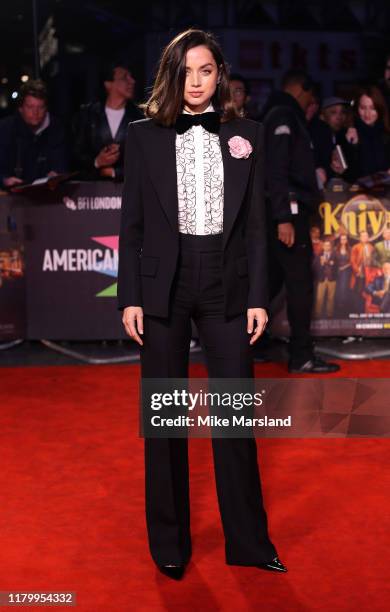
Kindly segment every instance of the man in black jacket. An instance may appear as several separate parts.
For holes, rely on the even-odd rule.
[[[99,101],[82,106],[81,110],[73,124],[73,144],[74,162],[76,169],[81,172],[80,177],[85,180],[113,179],[119,181],[123,181],[123,149],[129,122],[143,118],[143,114],[132,101],[134,97],[135,80],[127,67],[119,63],[113,63],[106,68],[104,78],[104,85],[106,93],[106,99],[104,103]]]
[[[284,283],[286,287],[287,313],[291,330],[289,372],[306,372],[325,373],[338,370],[338,365],[325,362],[314,355],[310,330],[311,314],[313,299],[312,250],[309,229],[309,216],[316,212],[321,197],[317,185],[313,149],[306,123],[305,112],[312,101],[313,83],[305,73],[300,71],[290,71],[284,77],[281,90],[272,94],[266,106],[264,116],[266,149],[266,180],[270,254],[269,258],[270,268],[269,276],[271,297],[275,297]]]
[[[44,83],[38,80],[30,80],[21,87],[18,98],[18,109],[14,115],[7,117],[0,122],[0,182],[2,187],[9,188],[24,183],[30,183],[36,179],[67,171],[65,136],[62,125],[48,112],[47,103],[47,92]]]

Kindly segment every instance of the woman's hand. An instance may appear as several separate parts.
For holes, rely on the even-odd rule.
[[[252,334],[254,332],[250,340],[251,345],[255,343],[262,334],[265,328],[268,321],[268,317],[265,309],[261,308],[249,308],[247,311],[247,330],[248,334]],[[253,326],[256,320],[256,328]]]
[[[124,308],[122,320],[127,334],[139,344],[142,346],[143,342],[139,334],[143,335],[143,311],[142,307],[138,306],[131,306]]]

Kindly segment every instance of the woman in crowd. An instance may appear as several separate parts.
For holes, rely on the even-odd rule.
[[[118,299],[126,332],[140,345],[142,378],[153,379],[187,378],[188,374],[188,356],[191,337],[191,318],[196,322],[211,378],[253,378],[252,346],[263,332],[267,321],[266,226],[263,190],[264,166],[263,132],[261,124],[238,117],[231,99],[227,67],[220,48],[213,36],[200,30],[188,30],[175,37],[164,50],[152,94],[145,107],[147,119],[130,123],[127,137],[119,251]],[[267,519],[263,505],[255,438],[213,438],[212,442],[218,499],[225,537],[226,562],[233,565],[250,565],[274,571],[285,571],[268,534]],[[188,472],[188,446],[186,438],[157,438],[145,437],[146,513],[150,551],[160,571],[174,579],[181,578],[191,555],[190,514]]]
[[[354,100],[354,127],[349,128],[346,135],[347,141],[354,145],[352,157],[349,161],[353,168],[354,179],[372,174],[381,171],[390,171],[390,126],[388,113],[385,101],[381,92],[378,87],[372,85],[361,88]]]

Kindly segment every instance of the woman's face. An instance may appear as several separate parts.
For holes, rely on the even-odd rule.
[[[238,111],[241,111],[244,107],[247,97],[245,89],[245,85],[242,81],[233,79],[234,80],[230,80],[229,85],[230,90],[233,103]]]
[[[378,118],[378,113],[375,108],[374,103],[372,99],[366,95],[362,95],[359,101],[358,109],[358,113],[361,120],[368,125],[374,125]]]
[[[207,108],[216,90],[218,77],[218,68],[212,53],[208,48],[202,45],[189,49],[186,55],[186,77],[184,89],[184,108],[193,113],[201,113]]]
[[[340,243],[342,246],[347,245],[348,241],[348,239],[346,235],[341,235],[340,238]]]

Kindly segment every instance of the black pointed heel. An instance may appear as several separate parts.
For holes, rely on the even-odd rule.
[[[180,565],[168,564],[166,565],[158,565],[158,569],[165,575],[170,578],[175,580],[179,580],[183,577],[185,569],[185,565]]]
[[[260,569],[264,569],[270,571],[280,572],[284,573],[288,571],[287,569],[276,555],[273,560],[267,563],[263,563],[256,566]]]

